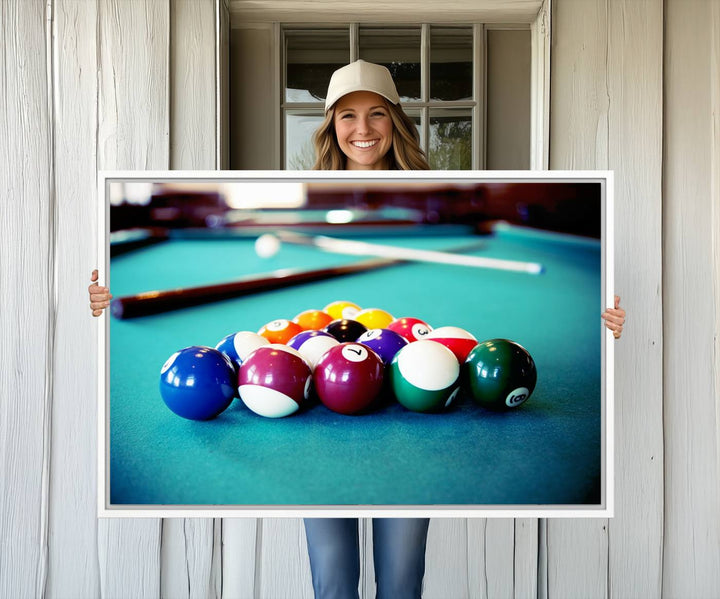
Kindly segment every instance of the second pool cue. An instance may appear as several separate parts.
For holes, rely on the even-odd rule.
[[[253,275],[218,284],[144,292],[136,295],[121,297],[111,301],[111,314],[117,318],[125,319],[154,314],[242,296],[342,276],[369,271],[397,264],[402,260],[382,258],[375,258],[340,266],[308,270],[304,269],[282,269],[259,275]]]
[[[360,241],[353,241],[325,236],[311,236],[289,231],[278,231],[273,234],[283,242],[300,245],[309,245],[330,253],[360,256],[374,256],[396,260],[446,264],[452,265],[510,271],[536,275],[544,272],[544,267],[539,263],[475,256],[460,255],[449,251],[428,250],[371,243]]]

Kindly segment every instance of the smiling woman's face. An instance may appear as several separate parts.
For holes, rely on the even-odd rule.
[[[339,146],[347,158],[346,170],[385,170],[389,164],[386,156],[392,145],[392,135],[393,127],[386,101],[378,94],[367,91],[357,91],[344,96],[335,104],[334,126]]]

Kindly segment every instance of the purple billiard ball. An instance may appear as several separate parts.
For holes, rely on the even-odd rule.
[[[380,357],[385,365],[390,364],[396,353],[406,345],[409,341],[399,334],[389,329],[370,329],[358,338],[357,342],[367,346],[377,353]]]
[[[191,346],[174,353],[164,364],[161,369],[159,386],[161,397],[170,410],[181,417],[193,420],[206,420],[216,417],[230,405],[236,392],[236,376],[233,364],[224,354],[215,349],[202,346]]]
[[[368,408],[378,396],[382,388],[384,367],[382,360],[376,353],[364,345],[352,342],[346,342],[333,347],[324,354],[315,367],[313,374],[315,389],[322,403],[331,410],[343,414],[356,414]]]
[[[310,366],[297,351],[287,346],[276,344],[256,348],[241,364],[239,378],[239,395],[247,407],[257,414],[271,418],[277,418],[287,416],[298,411],[308,398],[312,379]]]

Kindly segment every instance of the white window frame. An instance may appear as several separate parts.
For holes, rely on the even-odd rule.
[[[359,28],[388,29],[416,27],[420,29],[421,93],[420,101],[404,102],[403,107],[409,115],[419,114],[421,146],[428,153],[430,129],[430,113],[432,109],[453,108],[465,109],[470,112],[472,129],[471,144],[472,149],[471,170],[482,170],[485,166],[485,73],[486,69],[485,60],[486,37],[484,24],[478,23],[422,23],[395,23],[391,24],[359,23],[342,24],[334,23],[317,25],[301,24],[290,24],[281,26],[279,45],[281,57],[278,79],[280,83],[280,166],[284,169],[286,161],[286,144],[285,117],[289,110],[315,110],[322,104],[314,103],[286,102],[284,92],[286,88],[286,68],[287,63],[285,33],[301,30],[314,31],[345,28],[349,28],[350,62],[357,60],[359,52]],[[472,100],[446,101],[431,101],[430,96],[430,43],[431,27],[461,27],[471,30],[473,47],[472,53],[473,67]]]
[[[478,20],[492,16],[493,22],[514,22],[528,25],[531,32],[531,127],[530,170],[547,170],[549,166],[550,59],[551,53],[551,0],[540,0],[520,16],[511,2],[505,6],[495,3],[485,5],[477,0],[468,0],[466,7],[461,7],[462,16],[449,24],[469,24],[467,13],[475,14]],[[274,164],[277,169],[284,169],[284,120],[281,106],[284,102],[282,80],[283,67],[281,21],[292,27],[306,25],[308,20],[318,21],[322,18],[327,24],[346,25],[343,19],[337,17],[341,13],[362,15],[361,11],[352,9],[351,3],[333,3],[322,7],[318,4],[314,12],[310,9],[302,11],[296,3],[290,9],[282,0],[264,0],[253,5],[237,0],[221,0],[228,3],[231,24],[272,23],[275,53],[273,59],[276,74],[272,100],[275,112],[275,122],[269,134],[280,141],[274,147]],[[474,122],[485,131],[485,82],[483,77],[473,83],[475,97],[483,99],[483,108],[475,106]],[[485,163],[483,138],[482,144],[473,144],[473,164],[481,165]],[[436,13],[418,15],[423,21],[443,24]],[[387,10],[383,2],[378,2],[375,10]],[[368,18],[372,17],[370,9],[366,9]],[[450,13],[444,8],[440,8],[441,13]],[[485,48],[484,43],[473,46]]]

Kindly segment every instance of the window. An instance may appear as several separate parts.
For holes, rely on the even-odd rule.
[[[531,147],[535,152],[535,168],[541,168],[546,140],[548,84],[545,45],[532,46],[529,24],[403,25],[371,25],[300,24],[281,26],[279,22],[237,23],[230,34],[228,128],[230,169],[309,169],[315,161],[311,137],[323,117],[324,96],[333,70],[359,58],[387,65],[393,74],[406,112],[414,119],[433,169],[482,169],[519,170],[531,168]],[[531,114],[535,117],[535,138],[531,144]],[[534,33],[535,39],[549,44],[549,37]],[[536,69],[535,87],[531,89],[531,69]]]
[[[451,26],[441,25],[387,26],[352,25],[332,28],[285,28],[282,33],[283,61],[282,111],[284,168],[289,169],[310,169],[315,159],[311,136],[323,119],[325,94],[332,71],[358,58],[385,65],[393,75],[404,110],[417,124],[423,148],[433,169],[461,169],[482,168],[481,160],[484,135],[482,128],[483,106],[481,95],[484,67],[479,57],[484,55],[480,47],[484,44],[482,25]]]

